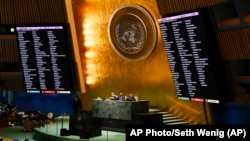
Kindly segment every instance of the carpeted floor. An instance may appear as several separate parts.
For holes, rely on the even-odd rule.
[[[0,128],[0,136],[5,138],[14,139],[12,140],[17,139],[14,141],[25,141],[25,139],[28,139],[30,141],[35,141],[37,140],[33,139],[33,133],[23,131],[23,127],[21,125],[19,126],[11,126],[4,128]],[[88,139],[86,140],[91,141],[123,141],[127,140],[124,138],[126,137],[125,133],[117,132],[102,130],[102,135]],[[51,134],[55,136],[60,136],[59,130],[63,127],[59,126],[61,125],[60,121],[61,121],[60,119],[59,120],[55,120],[55,121],[59,121],[58,123],[50,124],[45,127],[36,128],[35,130],[46,133],[47,134]],[[79,139],[79,137],[77,136],[67,136],[60,139],[63,141],[63,138],[67,139],[68,138],[72,138],[70,139],[80,141],[84,141],[87,139]],[[68,121],[64,121],[64,127],[68,127]],[[61,117],[57,117],[59,118]]]
[[[13,126],[15,127],[9,126],[11,127],[1,128],[0,129],[0,136],[1,136],[5,138],[14,139],[12,140],[17,139],[19,140],[17,141],[24,141],[25,139],[29,139],[29,141],[36,141],[33,138],[33,136],[31,132],[25,132],[23,131],[23,127],[21,126]]]

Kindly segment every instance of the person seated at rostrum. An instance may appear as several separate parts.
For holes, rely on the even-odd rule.
[[[119,97],[118,95],[118,100],[124,101],[125,100],[125,96],[122,94],[124,93],[120,93]]]
[[[110,100],[118,100],[118,96],[114,94],[116,93],[112,92],[111,95]]]
[[[126,100],[129,101],[136,101],[135,96],[134,97],[132,93],[130,93]]]

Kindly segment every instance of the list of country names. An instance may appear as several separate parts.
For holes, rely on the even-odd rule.
[[[70,90],[69,86],[66,86],[62,80],[62,79],[67,72],[68,71],[64,72],[66,61],[68,59],[66,53],[62,52],[59,48],[61,48],[64,43],[64,39],[59,38],[63,32],[62,33],[63,26],[53,26],[51,27],[36,27],[32,28],[28,27],[21,27],[17,28],[18,36],[19,47],[23,69],[24,77],[27,91],[28,90]],[[61,62],[65,62],[65,64],[61,64]]]
[[[179,16],[171,17],[159,20],[161,30],[166,52],[167,53],[170,66],[176,89],[178,96],[182,96],[189,93],[189,97],[194,97],[198,90],[202,87],[207,88],[206,77],[205,72],[208,65],[208,58],[204,55],[203,50],[203,40],[202,35],[199,35],[201,26],[199,22],[193,21],[198,19],[194,17],[199,15],[195,12],[190,14]]]

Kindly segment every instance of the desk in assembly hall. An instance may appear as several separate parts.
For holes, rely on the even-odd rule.
[[[93,117],[104,118],[114,119],[125,120],[133,120],[135,115],[138,113],[148,113],[149,111],[149,102],[148,100],[132,101],[128,101],[110,100],[102,100],[94,99],[92,102],[92,115]]]
[[[128,124],[137,124],[154,123],[161,124],[162,122],[162,114],[153,114],[149,113],[149,101],[147,100],[133,101],[129,101],[109,100],[104,100],[94,99],[92,102],[92,115],[93,117],[101,119],[102,124],[102,129],[106,130],[110,130],[122,132],[125,132],[125,126]],[[149,121],[150,118],[150,123]]]

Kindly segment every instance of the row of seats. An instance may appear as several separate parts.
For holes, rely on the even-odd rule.
[[[25,131],[32,132],[34,128],[43,127],[46,125],[44,124],[49,124],[53,123],[53,113],[51,112],[47,114],[47,118],[45,119],[32,119],[28,117],[23,117],[22,119],[23,131]]]

